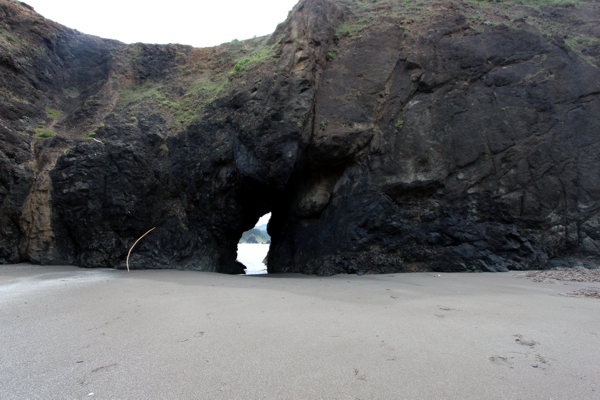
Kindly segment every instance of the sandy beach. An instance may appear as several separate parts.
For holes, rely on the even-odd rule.
[[[578,289],[599,288],[600,284],[580,282],[540,283],[522,277],[522,273],[484,274],[438,274],[431,273],[367,276],[341,275],[327,278],[297,275],[231,276],[200,272],[87,270],[72,267],[0,266],[0,399],[46,398],[164,399],[600,399],[600,299],[563,296]]]

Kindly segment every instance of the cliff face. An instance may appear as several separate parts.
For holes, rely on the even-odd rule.
[[[600,113],[599,7],[591,0],[543,7],[502,3],[415,1],[302,0],[271,36],[204,49],[175,45],[129,45],[87,36],[46,20],[19,2],[0,0],[1,39],[0,44],[0,262],[71,263],[85,267],[123,267],[128,247],[149,228],[158,227],[137,246],[129,264],[135,268],[182,268],[234,273],[242,271],[235,262],[237,241],[264,214],[272,210],[269,272],[338,273],[380,273],[423,270],[468,271],[544,268],[551,260],[574,256],[597,259],[600,254]]]

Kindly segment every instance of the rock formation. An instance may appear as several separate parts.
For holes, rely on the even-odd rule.
[[[247,243],[251,243],[270,244],[270,237],[267,232],[255,228],[250,230],[243,233],[239,241],[240,244]]]
[[[268,231],[273,240],[268,258],[268,272],[299,272],[311,274],[380,273],[411,271],[497,271],[542,268],[569,257],[600,258],[600,24],[600,6],[593,1],[565,2],[540,7],[536,2],[420,1],[302,0],[271,36],[202,49],[178,45],[129,45],[85,35],[47,20],[19,1],[0,0],[0,263],[24,262],[124,268],[128,247],[149,228],[157,228],[138,244],[130,259],[131,268],[178,268],[243,274],[243,266],[235,262],[237,241],[264,213],[273,212]]]

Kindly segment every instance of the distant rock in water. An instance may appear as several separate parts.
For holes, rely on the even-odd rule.
[[[239,243],[250,243],[254,244],[259,243],[263,244],[264,243],[270,243],[271,239],[267,232],[257,229],[253,229],[243,233]]]
[[[416,271],[500,271],[544,268],[571,258],[593,263],[600,259],[600,35],[600,2],[478,1],[402,1],[301,0],[272,35],[203,49],[179,45],[126,44],[89,36],[47,20],[17,1],[0,0],[0,263],[74,264],[84,267],[124,268],[128,249],[144,232],[156,228],[139,242],[130,256],[130,268],[175,268],[243,274],[243,266],[235,262],[238,241],[268,241],[261,229],[251,230],[262,215],[272,212],[269,228],[272,241],[268,257],[268,272],[297,272],[319,275]]]

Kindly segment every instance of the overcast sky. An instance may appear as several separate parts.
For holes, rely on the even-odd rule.
[[[122,0],[84,1],[80,0],[23,0],[43,16],[84,33],[117,40],[127,43],[141,42],[162,44],[171,43],[187,44],[197,47],[213,46],[236,39],[241,40],[272,33],[278,24],[286,19],[289,11],[299,0],[164,0],[160,1]]]
[[[256,225],[257,226],[263,225],[268,223],[271,217],[271,213],[269,213],[260,218]]]

